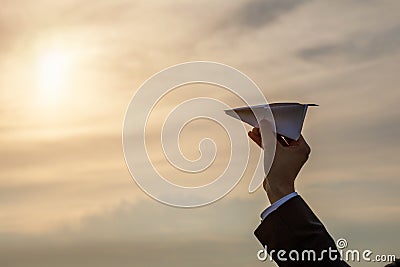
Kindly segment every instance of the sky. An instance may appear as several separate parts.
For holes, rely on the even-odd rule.
[[[0,169],[0,266],[12,266],[274,266],[272,262],[260,263],[255,255],[261,247],[253,234],[260,221],[259,213],[270,204],[261,188],[251,195],[246,191],[260,151],[250,143],[251,156],[242,180],[227,196],[212,204],[196,209],[175,208],[159,203],[141,191],[130,175],[125,163],[122,147],[122,124],[129,101],[142,83],[160,70],[179,63],[198,60],[219,62],[234,67],[247,75],[258,85],[269,102],[295,102],[320,104],[308,111],[303,133],[312,150],[310,158],[297,179],[296,189],[318,215],[335,239],[346,238],[351,249],[370,249],[376,254],[399,254],[400,195],[398,138],[400,134],[399,83],[400,38],[399,1],[341,1],[262,0],[248,1],[134,1],[104,0],[87,2],[60,0],[17,1],[1,0],[0,17]],[[209,121],[196,121],[183,130],[180,142],[183,153],[190,159],[199,157],[198,141],[206,137],[215,139],[218,149],[214,164],[203,173],[188,177],[168,164],[161,150],[160,127],[166,114],[181,102],[194,97],[212,97],[233,106],[242,106],[241,100],[221,88],[208,85],[183,86],[165,96],[152,113],[148,127],[150,156],[158,170],[172,181],[185,185],[196,185],[211,181],[224,170],[229,152],[229,141],[222,128]],[[384,266],[382,263],[351,263],[352,266]]]

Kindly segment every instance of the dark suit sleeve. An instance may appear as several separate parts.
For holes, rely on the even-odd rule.
[[[321,222],[306,203],[300,196],[296,196],[286,202],[266,217],[255,231],[255,235],[278,265],[281,267],[322,266],[348,267],[347,263],[341,260],[334,241]],[[313,253],[309,250],[315,251],[315,258]],[[281,254],[277,253],[282,250]]]

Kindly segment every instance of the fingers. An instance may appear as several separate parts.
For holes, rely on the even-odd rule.
[[[260,122],[260,126],[263,132],[262,134],[260,128],[254,127],[250,132],[249,130],[248,135],[260,148],[270,147],[274,144],[276,145],[276,149],[289,149],[294,150],[292,149],[299,150],[297,149],[303,150],[307,155],[310,154],[311,150],[309,146],[302,135],[300,136],[298,140],[294,140],[288,139],[289,146],[285,146],[273,138],[276,138],[271,123],[265,120]],[[262,136],[263,135],[266,137],[262,138]],[[264,139],[267,142],[263,142]]]
[[[299,145],[301,141],[300,138],[297,140],[289,139],[289,146],[293,146],[291,147],[295,146],[298,146]]]
[[[288,149],[303,150],[305,154],[309,155],[311,151],[311,149],[307,142],[305,140],[303,136],[301,134],[298,140],[290,140],[289,145],[290,146],[286,147]]]
[[[305,141],[303,137],[304,136],[300,136],[298,140],[288,139],[287,138],[289,146],[290,147],[297,147],[303,144]]]
[[[277,142],[276,138],[276,134],[274,132],[275,130],[273,126],[269,121],[265,120],[261,120],[259,123],[260,127],[259,131],[260,131],[262,141],[262,145],[264,149],[267,148],[275,147]]]
[[[261,136],[260,131],[261,130],[257,127],[254,127],[252,130],[252,132],[256,135],[257,135]]]
[[[298,141],[299,145],[302,149],[304,149],[305,152],[308,156],[311,152],[311,148],[310,147],[302,135],[301,135]]]
[[[259,146],[262,147],[262,141],[260,133],[258,128],[253,128],[253,130],[248,132],[248,136]]]

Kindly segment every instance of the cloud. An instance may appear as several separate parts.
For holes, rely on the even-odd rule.
[[[83,218],[79,224],[72,227],[59,228],[40,235],[0,233],[0,258],[2,263],[13,267],[28,266],[108,266],[112,265],[125,266],[203,266],[207,264],[211,266],[242,266],[246,264],[253,266],[259,264],[255,254],[261,247],[253,235],[253,230],[259,225],[259,213],[265,206],[265,197],[263,193],[244,200],[226,198],[206,208],[190,209],[181,209],[169,207],[154,201],[145,200],[135,203],[124,202],[110,210]],[[325,209],[346,201],[345,197],[338,200],[334,199],[325,207],[318,199],[309,202],[334,235],[335,239],[342,237],[347,238],[352,248],[363,248],[372,235],[378,242],[383,236],[387,242],[369,246],[376,252],[389,252],[391,247],[396,248],[397,240],[389,233],[397,229],[397,222],[381,222],[389,232],[377,231],[376,221],[363,220],[351,221],[352,215],[340,214],[341,209],[335,209],[335,218],[328,216],[333,211]],[[365,216],[365,211],[373,212],[374,206],[359,211]],[[336,189],[332,189],[329,196],[333,197]],[[345,193],[353,192],[350,188]]]
[[[236,25],[247,27],[251,29],[256,29],[272,23],[282,16],[286,15],[296,8],[308,2],[308,0],[254,0],[247,2],[239,8],[238,12],[232,17],[232,22]]]
[[[379,32],[369,31],[361,32],[348,37],[344,41],[319,44],[308,48],[303,49],[298,52],[298,56],[303,59],[309,61],[313,61],[325,63],[333,63],[337,62],[348,63],[350,62],[355,63],[365,61],[375,60],[381,57],[393,54],[399,51],[400,43],[400,25],[387,29],[379,29]]]
[[[265,195],[260,193],[256,196],[249,196],[246,200],[232,199],[225,199],[205,208],[189,209],[173,208],[149,199],[142,200],[136,203],[122,202],[117,206],[105,211],[83,217],[78,224],[52,229],[42,234],[0,233],[0,262],[14,267],[24,266],[28,263],[32,266],[108,266],[112,265],[125,266],[161,266],[202,266],[206,264],[222,266],[226,264],[230,266],[243,266],[243,262],[257,262],[256,253],[260,246],[253,235],[253,231],[259,222],[259,213],[265,206]]]
[[[149,240],[145,242],[138,242],[134,240],[127,242],[97,242],[69,243],[49,243],[38,240],[36,244],[32,243],[25,243],[24,248],[19,248],[12,246],[1,246],[0,256],[1,256],[0,262],[5,266],[20,267],[28,265],[34,267],[45,267],[58,266],[63,267],[72,266],[81,267],[93,266],[100,267],[119,266],[123,267],[134,266],[141,266],[156,267],[160,266],[171,267],[191,266],[195,267],[212,266],[219,266],[244,267],[243,263],[250,264],[260,264],[257,259],[256,254],[261,247],[254,242],[232,242],[216,241],[176,242],[167,241],[160,235],[157,239]]]

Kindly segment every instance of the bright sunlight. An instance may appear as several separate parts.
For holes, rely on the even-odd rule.
[[[69,73],[71,65],[71,55],[65,51],[57,50],[53,50],[47,52],[41,56],[38,60],[37,71],[37,77],[39,89],[40,90],[39,101],[42,105],[51,105],[55,104],[59,102],[65,92]]]

